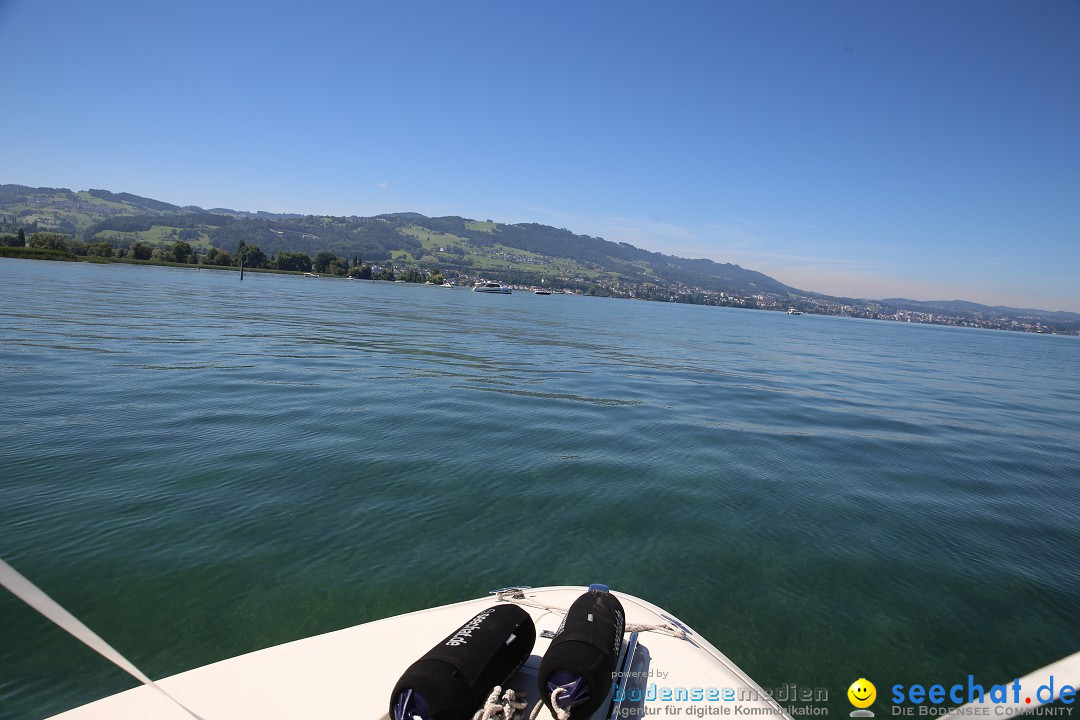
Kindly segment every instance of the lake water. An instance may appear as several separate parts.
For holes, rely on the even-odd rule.
[[[245,652],[393,614],[481,595],[495,586],[604,583],[666,607],[711,640],[764,686],[825,687],[836,715],[850,711],[843,692],[856,677],[872,678],[882,696],[893,683],[1003,682],[1080,649],[1080,342],[1074,338],[568,296],[493,296],[437,287],[281,276],[213,271],[0,259],[0,554],[152,676],[159,677]],[[37,718],[131,686],[135,682],[0,590],[0,718]]]

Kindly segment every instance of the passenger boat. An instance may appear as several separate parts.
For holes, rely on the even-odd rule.
[[[502,294],[512,294],[512,288],[497,282],[489,281],[482,281],[474,285],[472,289],[475,292]]]

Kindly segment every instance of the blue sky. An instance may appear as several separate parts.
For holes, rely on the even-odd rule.
[[[1080,311],[1080,3],[1075,0],[898,2],[518,2],[185,2],[0,0],[0,62],[5,111],[0,114],[0,182],[130,192],[180,204],[343,215],[409,211],[511,222],[540,222],[672,254],[738,263],[804,289],[863,297],[951,299]]]

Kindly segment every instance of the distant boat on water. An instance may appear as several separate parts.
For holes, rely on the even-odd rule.
[[[509,286],[500,283],[491,281],[486,281],[482,282],[478,282],[471,291],[476,292],[502,294],[511,294],[513,289]]]
[[[793,307],[789,307],[787,311],[787,314],[792,315],[803,315],[802,311],[799,310]]]

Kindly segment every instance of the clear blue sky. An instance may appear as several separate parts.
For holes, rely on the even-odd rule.
[[[0,182],[130,192],[183,205],[358,215],[407,210],[510,222],[537,221],[672,254],[739,263],[805,289],[867,297],[954,299],[1080,311],[1080,3],[1075,0],[899,2],[639,2],[596,0],[569,2],[202,2],[0,0],[0,61],[4,110],[0,115]]]

